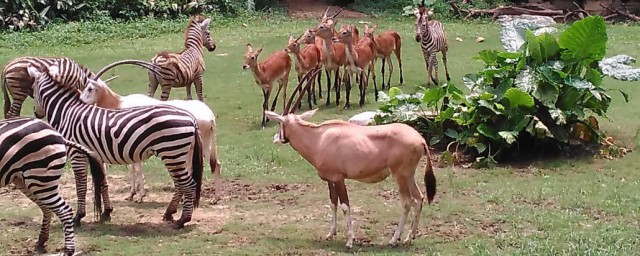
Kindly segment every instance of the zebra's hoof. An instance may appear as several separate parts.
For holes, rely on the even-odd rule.
[[[46,253],[46,246],[45,248],[46,241],[38,241],[35,246],[35,251],[38,253],[43,254],[41,253]]]
[[[101,214],[100,221],[101,222],[107,222],[111,221],[111,214],[113,210],[114,209],[105,209],[105,211]]]
[[[172,228],[176,230],[180,230],[180,229],[184,228],[184,223],[180,221],[176,222],[172,225]]]
[[[86,213],[78,213],[73,219],[74,228],[75,227],[81,227],[81,219],[85,217]]]
[[[164,216],[163,214],[163,221],[169,223],[173,223],[174,221],[173,217],[174,216],[165,214]]]

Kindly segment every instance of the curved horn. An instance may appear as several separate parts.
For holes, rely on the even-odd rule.
[[[302,37],[303,37],[305,33],[301,34],[296,40],[297,43]]]
[[[316,73],[316,71],[320,70],[319,68],[315,68],[306,74],[305,75],[300,81],[294,89],[293,93],[292,94],[286,103],[283,115],[285,115],[293,112],[291,111],[290,111],[293,101],[296,96],[296,95],[299,91],[301,94],[298,100],[298,105],[301,99],[303,93],[302,89],[302,85],[306,82],[307,82],[307,86],[305,86],[305,88],[309,86],[313,80],[309,79]]]
[[[103,81],[106,83],[107,83],[117,78],[118,78],[118,76],[114,76],[110,78],[109,78]]]
[[[138,60],[126,59],[128,60],[123,60],[112,63],[104,67],[99,71],[95,74],[95,78],[98,78],[108,70],[120,65],[127,64],[131,64],[143,67],[149,70],[155,74],[160,75],[157,70],[159,68],[157,65],[147,62]]]
[[[316,67],[316,68],[307,73],[305,76],[298,85],[295,90],[294,93],[298,92],[300,93],[294,105],[291,105],[292,101],[294,97],[291,97],[289,103],[288,107],[285,114],[291,113],[295,113],[297,110],[305,93],[316,79],[317,75],[321,72],[321,68]],[[305,80],[305,78],[308,79],[305,86],[301,87]]]
[[[344,9],[344,7],[342,7],[337,13],[332,16],[332,20],[334,18],[341,13]]]

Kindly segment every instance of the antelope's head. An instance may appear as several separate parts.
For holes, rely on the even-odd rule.
[[[107,87],[107,85],[104,81],[100,80],[94,80],[90,79],[87,85],[80,95],[80,99],[85,103],[90,105],[95,104],[96,104],[101,96],[102,91]]]
[[[257,51],[253,51],[253,49],[251,43],[248,43],[246,47],[247,47],[245,55],[245,61],[242,69],[246,70],[257,66],[258,64],[258,58],[260,54],[263,50],[263,46],[258,49]]]
[[[289,137],[287,137],[287,130],[291,129],[292,127],[300,125],[313,116],[318,109],[314,109],[303,113],[299,115],[293,114],[280,115],[274,112],[269,111],[265,111],[265,114],[269,120],[276,121],[280,124],[279,131],[274,135],[273,144],[284,144],[289,143]]]
[[[349,25],[344,24],[341,28],[337,35],[332,38],[333,43],[338,43],[351,44],[353,41],[353,26],[349,24]]]
[[[302,35],[299,37],[297,39],[290,35],[287,46],[285,49],[286,52],[290,53],[294,53],[296,54],[300,52],[300,43],[298,42],[302,36]]]
[[[307,29],[300,39],[298,39],[297,43],[300,44],[315,44],[316,33],[315,30]]]
[[[315,30],[318,36],[319,36],[324,39],[330,39],[333,35],[334,27],[336,23],[335,17],[342,12],[343,9],[341,9],[331,17],[327,16],[328,11],[330,7],[328,7]]]
[[[369,26],[366,24],[364,26],[364,36],[367,37],[368,37],[373,40],[374,38],[374,32],[377,27],[377,24],[371,27],[367,27]]]

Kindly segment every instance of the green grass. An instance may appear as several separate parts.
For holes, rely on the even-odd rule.
[[[111,193],[116,207],[112,222],[100,225],[86,217],[84,226],[76,231],[77,249],[93,255],[136,255],[146,253],[156,255],[263,255],[267,254],[316,255],[362,253],[378,255],[394,254],[463,255],[615,255],[634,254],[640,247],[639,219],[640,191],[636,170],[640,169],[638,154],[634,152],[621,159],[605,160],[590,158],[560,159],[534,163],[524,169],[500,168],[492,170],[475,170],[458,168],[437,168],[438,196],[435,204],[424,208],[418,237],[412,245],[393,248],[382,246],[391,236],[399,217],[401,208],[392,179],[373,185],[347,182],[356,222],[356,245],[352,251],[344,250],[345,234],[344,218],[340,213],[338,235],[334,241],[322,240],[329,227],[329,213],[326,186],[317,176],[312,167],[288,146],[273,146],[272,137],[278,128],[271,122],[266,130],[260,130],[261,94],[250,73],[242,70],[246,42],[265,46],[262,58],[272,51],[283,49],[289,34],[297,35],[316,22],[312,21],[294,21],[278,18],[255,17],[246,21],[229,21],[212,23],[212,33],[218,45],[217,51],[206,55],[205,91],[207,103],[217,114],[220,158],[223,164],[224,194],[220,205],[205,204],[195,212],[194,220],[183,230],[174,231],[161,222],[161,215],[169,200],[172,183],[158,159],[152,158],[144,165],[149,195],[143,205],[123,201],[126,191],[126,166],[112,166],[109,171]],[[0,62],[5,63],[20,55],[61,55],[70,57],[96,70],[113,61],[128,58],[148,60],[159,50],[178,51],[182,45],[181,23],[174,22],[154,31],[154,25],[141,26],[139,32],[127,26],[116,26],[103,33],[82,29],[52,29],[36,34],[4,34],[0,40],[7,46],[0,49]],[[500,47],[497,24],[461,23],[446,23],[449,43],[449,69],[454,82],[460,85],[462,76],[480,68],[481,64],[470,59],[480,50]],[[40,219],[39,210],[20,193],[3,193],[0,205],[0,248],[6,248],[8,254],[23,254],[35,243]],[[612,93],[614,100],[608,119],[601,119],[601,127],[627,147],[635,148],[639,142],[640,125],[633,96],[640,94],[640,89],[633,84],[606,79],[606,87],[626,90],[632,97],[631,103],[624,103],[620,95]],[[403,39],[404,90],[410,91],[427,81],[419,46],[413,40],[413,19],[377,19],[380,29],[393,29],[399,31]],[[608,56],[625,53],[638,57],[640,37],[633,27],[609,26]],[[108,75],[119,75],[111,86],[120,94],[147,93],[146,72],[136,67],[119,67]],[[333,118],[345,119],[363,110],[356,107],[350,110],[322,105],[313,120],[318,122]],[[52,251],[61,247],[61,227],[56,219],[48,248]],[[66,198],[75,204],[72,173],[65,175],[63,190]],[[173,89],[171,98],[184,98],[184,89]],[[377,107],[370,92],[365,110]],[[31,115],[32,99],[23,108],[23,115]],[[210,189],[212,182],[207,170],[205,186]],[[285,189],[275,189],[273,184],[289,184]],[[81,43],[65,46],[65,38]],[[478,35],[487,40],[480,44],[474,41]],[[392,80],[393,86],[398,84],[397,70]],[[440,64],[440,78],[444,80],[444,69]],[[290,76],[290,92],[296,78]],[[150,36],[140,36],[149,30]],[[205,193],[207,203],[211,193]]]

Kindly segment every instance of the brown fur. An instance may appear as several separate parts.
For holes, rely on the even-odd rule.
[[[394,53],[399,64],[400,76],[400,84],[403,84],[403,76],[401,54],[401,37],[396,31],[390,30],[383,32],[375,38],[374,35],[374,30],[378,27],[375,24],[372,28],[365,27],[365,37],[368,37],[373,40],[376,52],[376,59],[381,57],[382,61],[382,66],[381,70],[382,76],[382,89],[385,90],[385,78],[384,80],[385,72],[385,64],[388,64],[389,68],[389,78],[387,82],[387,87],[390,87],[390,80],[393,73],[393,66],[391,58],[391,54]]]
[[[359,106],[363,106],[369,79],[365,72],[367,70],[373,73],[374,87],[377,100],[378,91],[375,79],[374,64],[375,66],[375,49],[373,41],[368,37],[364,37],[359,41],[355,41],[353,37],[353,25],[343,25],[337,36],[333,40],[334,42],[338,42],[346,46],[346,55],[347,60],[345,66],[346,66],[347,74],[345,81],[347,85],[347,99],[345,104],[345,108],[349,106],[350,83],[349,79],[354,72],[359,79],[360,97]]]

